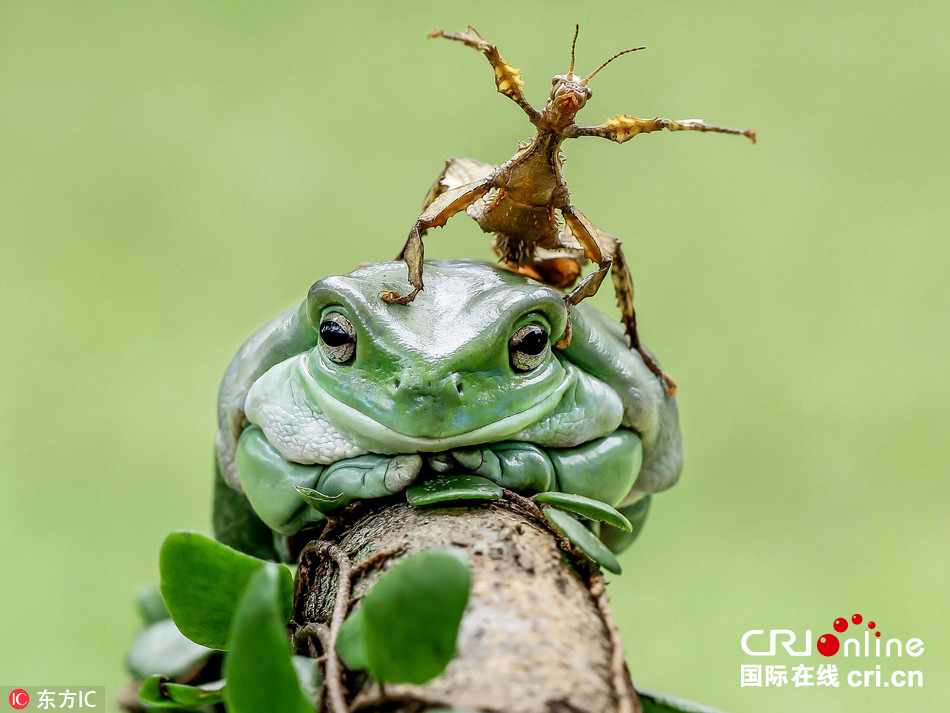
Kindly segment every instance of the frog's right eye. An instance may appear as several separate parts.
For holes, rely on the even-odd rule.
[[[319,328],[320,344],[323,351],[331,361],[342,364],[351,360],[355,352],[356,340],[356,331],[351,322],[340,313],[333,312],[326,315]]]
[[[543,362],[550,351],[548,334],[539,324],[531,323],[520,328],[509,340],[509,357],[511,365],[516,371],[523,372],[533,370]]]

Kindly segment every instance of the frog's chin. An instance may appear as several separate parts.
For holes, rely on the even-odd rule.
[[[573,376],[568,376],[538,402],[525,410],[463,433],[440,437],[413,436],[401,433],[381,423],[364,413],[334,398],[321,389],[313,394],[326,417],[340,433],[370,452],[389,454],[425,452],[437,452],[503,440],[538,422],[555,409],[574,380]]]

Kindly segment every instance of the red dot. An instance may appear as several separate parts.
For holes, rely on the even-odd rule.
[[[868,623],[868,628],[873,629],[875,628],[876,624],[874,621],[872,621]]]
[[[845,632],[848,627],[848,623],[846,619],[838,617],[834,622],[833,626],[835,630],[840,633]]]
[[[874,633],[876,637],[881,637],[881,633],[882,632],[878,631]]]
[[[860,614],[856,614],[852,616],[851,621],[856,625],[857,625],[863,622],[863,618]]]
[[[832,634],[827,634],[819,637],[817,644],[817,649],[820,654],[827,657],[833,656],[839,650],[840,644],[838,638]]]
[[[9,703],[14,709],[21,710],[28,706],[30,698],[27,692],[22,689],[14,689],[9,696]]]

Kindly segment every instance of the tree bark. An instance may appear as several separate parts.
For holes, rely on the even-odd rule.
[[[403,502],[365,502],[329,526],[318,541],[301,552],[292,625],[299,653],[324,657],[328,708],[332,713],[379,710],[413,713],[441,707],[503,713],[642,713],[624,661],[622,646],[607,604],[603,576],[566,541],[547,526],[530,500],[498,500],[481,507],[415,508]],[[457,546],[467,553],[472,573],[471,595],[459,631],[455,656],[443,674],[423,685],[389,684],[382,687],[361,674],[345,671],[336,676],[331,645],[335,609],[338,619],[353,609],[386,568],[417,551],[444,546]],[[351,568],[343,583],[350,596],[338,598],[339,571]]]

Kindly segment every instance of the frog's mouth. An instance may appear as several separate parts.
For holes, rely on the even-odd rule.
[[[317,389],[312,393],[327,418],[340,433],[369,451],[384,454],[427,452],[437,452],[503,440],[536,423],[556,409],[566,391],[574,384],[575,376],[570,373],[558,383],[550,392],[529,408],[463,433],[442,437],[413,436],[396,431],[368,415],[338,400],[321,389]]]

